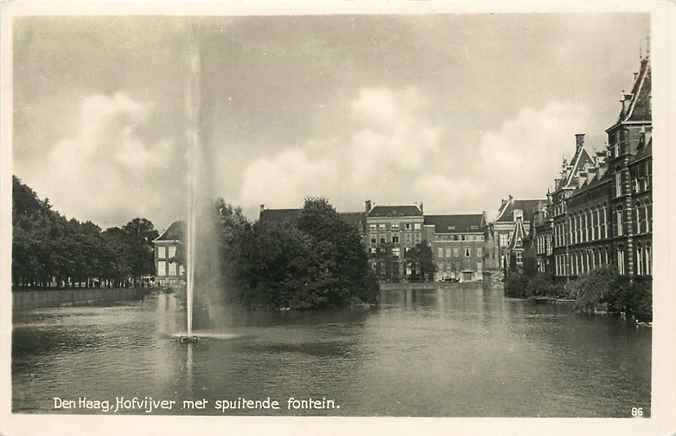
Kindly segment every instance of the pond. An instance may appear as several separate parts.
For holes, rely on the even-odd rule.
[[[573,313],[567,304],[537,304],[505,298],[501,289],[443,288],[424,290],[399,290],[383,292],[377,309],[358,311],[252,313],[206,335],[196,344],[181,344],[171,335],[184,329],[186,311],[174,295],[160,294],[141,301],[115,305],[34,309],[14,312],[12,375],[13,411],[19,413],[144,413],[166,414],[410,416],[543,417],[629,417],[634,406],[650,410],[651,331],[609,316],[584,316]],[[164,408],[148,401],[176,401],[175,406]],[[100,406],[109,400],[110,409],[106,412]],[[269,407],[276,400],[280,408]]]

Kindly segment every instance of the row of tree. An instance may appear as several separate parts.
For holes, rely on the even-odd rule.
[[[92,287],[120,287],[138,285],[145,274],[154,274],[154,262],[152,240],[159,235],[151,222],[144,218],[135,218],[122,227],[113,227],[103,230],[91,221],[81,222],[73,218],[68,219],[53,209],[48,199],[41,200],[32,189],[13,175],[13,197],[12,280],[13,288],[41,288],[83,286]]]

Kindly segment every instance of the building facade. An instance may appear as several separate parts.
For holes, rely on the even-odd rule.
[[[595,153],[593,159],[584,149],[584,135],[577,135],[575,157],[570,165],[565,161],[560,175],[555,179],[550,211],[553,247],[554,276],[559,279],[573,278],[601,268],[610,268],[627,277],[650,277],[652,273],[652,128],[650,102],[651,88],[650,61],[647,57],[641,60],[640,71],[636,73],[631,93],[623,95],[618,120],[606,130],[608,141],[607,149]]]
[[[486,259],[491,258],[486,241],[487,237],[486,214],[471,214],[469,215],[424,215],[425,240],[429,243],[437,270],[435,274],[435,280],[471,281],[482,280],[485,269]]]
[[[397,281],[411,276],[412,271],[405,258],[407,252],[416,245],[424,241],[424,228],[423,205],[395,205],[389,206],[373,205],[371,201],[365,201],[366,225],[366,247],[368,251],[370,264],[379,279]]]
[[[185,224],[181,221],[176,221],[169,226],[159,237],[153,240],[156,277],[155,285],[162,286],[174,286],[183,283],[185,279],[185,269],[176,256],[182,248],[184,238]]]
[[[509,195],[507,199],[502,200],[496,219],[491,226],[489,238],[493,243],[493,248],[496,254],[500,270],[506,270],[511,242],[517,222],[521,222],[525,233],[524,237],[528,237],[532,227],[532,223],[535,216],[546,207],[547,199],[518,200]]]

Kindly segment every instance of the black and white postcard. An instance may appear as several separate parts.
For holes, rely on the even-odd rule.
[[[674,103],[676,5],[668,2],[468,3],[404,0],[395,2],[262,3],[255,6],[232,2],[68,3],[10,2],[2,7],[2,299],[3,435],[56,434],[576,434],[676,435],[673,265]]]

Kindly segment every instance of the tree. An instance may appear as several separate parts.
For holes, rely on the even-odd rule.
[[[432,280],[437,268],[434,262],[432,250],[425,242],[420,242],[406,252],[405,258],[410,265],[412,270],[412,275],[414,280]]]

